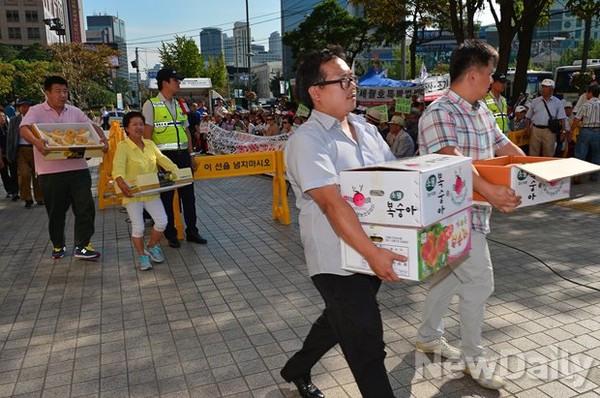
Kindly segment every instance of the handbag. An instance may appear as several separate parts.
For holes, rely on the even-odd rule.
[[[561,121],[559,119],[552,117],[546,102],[545,100],[542,100],[547,111],[549,116],[548,125],[548,129],[549,127],[550,131],[557,135],[558,137],[559,138],[563,128]]]

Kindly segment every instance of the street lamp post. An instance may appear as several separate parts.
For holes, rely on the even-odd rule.
[[[251,64],[252,60],[251,43],[250,33],[249,14],[249,9],[248,0],[245,1],[246,11],[246,18],[247,40],[247,47],[248,79],[248,91],[252,91],[251,79],[252,81],[251,74]]]

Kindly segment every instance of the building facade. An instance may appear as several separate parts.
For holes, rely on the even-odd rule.
[[[277,32],[272,32],[269,37],[269,52],[276,55],[281,59],[282,53],[282,46],[281,37],[280,33],[276,31]]]
[[[208,61],[208,57],[218,58],[224,53],[224,49],[223,34],[221,29],[217,28],[203,28],[200,33],[200,50],[204,57],[205,61]]]
[[[248,53],[251,35],[250,34],[250,30],[246,22],[241,22],[239,21],[234,23],[233,35],[234,45],[234,62],[235,66],[247,68],[248,66]]]
[[[270,89],[270,81],[276,76],[282,73],[282,61],[272,61],[253,66],[252,73],[256,76],[257,86],[257,94],[260,99],[266,99],[274,97],[276,93],[272,93]]]
[[[116,66],[116,76],[129,81],[128,60],[125,27],[125,22],[116,16],[108,15],[94,15],[92,16],[87,16],[87,28],[86,33],[87,43],[94,44],[105,44],[111,46],[119,51],[118,62]]]
[[[48,45],[59,43],[84,42],[84,32],[82,24],[82,0],[55,0],[51,1],[31,0],[3,0],[0,4],[0,43],[13,46],[16,50],[35,44]]]

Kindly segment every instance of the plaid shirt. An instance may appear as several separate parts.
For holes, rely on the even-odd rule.
[[[445,147],[452,146],[457,148],[462,154],[475,160],[494,157],[495,150],[508,144],[509,140],[498,127],[492,114],[482,102],[473,105],[462,98],[449,89],[447,94],[441,97],[430,105],[420,119],[419,124],[419,154],[435,153]],[[487,204],[474,204],[473,209],[473,217],[472,224],[474,229],[483,233],[490,233],[489,223],[492,210],[491,206]]]

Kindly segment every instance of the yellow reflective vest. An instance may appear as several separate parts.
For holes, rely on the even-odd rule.
[[[497,124],[503,133],[507,133],[508,129],[508,109],[506,99],[501,95],[499,99],[501,108],[499,108],[492,93],[488,91],[488,94],[484,98],[485,103],[488,108],[493,114]]]
[[[164,102],[157,97],[149,99],[153,105],[154,117],[152,139],[160,150],[180,150],[188,148],[187,137],[185,126],[186,116],[181,109],[179,105],[176,105],[176,118],[173,117]]]

